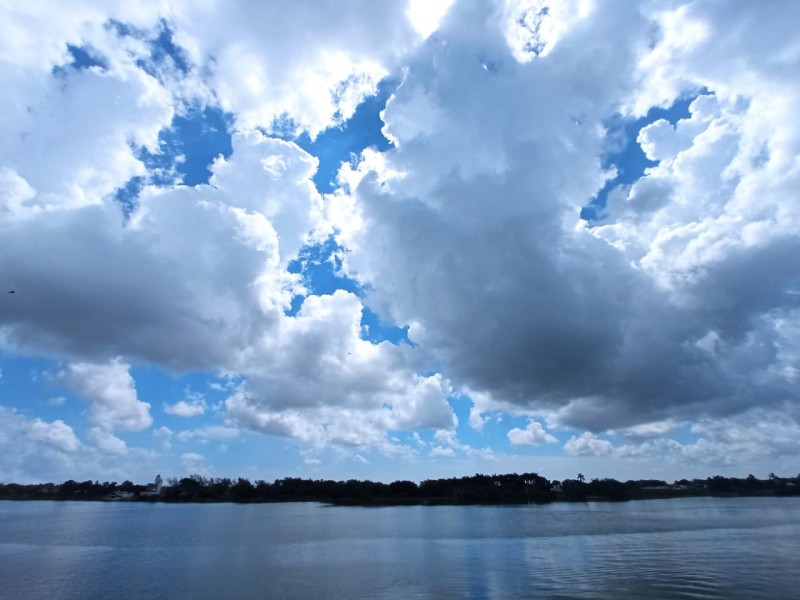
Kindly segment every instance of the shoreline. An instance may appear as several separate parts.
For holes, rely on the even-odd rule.
[[[29,501],[43,500],[66,501],[190,503],[240,503],[316,502],[336,506],[376,506],[522,505],[570,502],[619,502],[641,500],[704,497],[800,497],[800,477],[784,478],[773,475],[763,481],[751,475],[745,478],[709,477],[705,479],[679,480],[671,484],[658,480],[630,480],[623,482],[612,479],[593,479],[587,482],[581,479],[549,480],[534,473],[515,474],[487,475],[422,481],[418,484],[411,481],[397,481],[390,483],[355,480],[342,481],[283,478],[270,483],[262,480],[251,483],[248,479],[208,478],[197,475],[180,479],[173,478],[163,487],[159,476],[153,484],[141,485],[126,481],[119,485],[115,482],[69,481],[59,484],[50,483],[32,484],[0,483],[0,500]]]

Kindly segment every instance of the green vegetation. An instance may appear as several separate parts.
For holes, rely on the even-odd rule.
[[[418,484],[411,481],[397,481],[387,484],[378,482],[354,480],[340,481],[285,478],[270,483],[262,480],[253,483],[246,479],[210,478],[197,475],[180,479],[172,478],[157,492],[152,485],[139,485],[126,481],[119,485],[115,482],[67,481],[61,484],[0,484],[0,500],[63,500],[197,502],[268,502],[313,501],[338,504],[379,505],[421,504],[502,504],[543,503],[557,501],[611,501],[698,496],[751,496],[800,495],[800,477],[786,478],[771,474],[764,481],[751,475],[745,478],[710,477],[706,479],[680,480],[670,484],[660,480],[631,480],[623,482],[612,479],[593,479],[587,482],[581,473],[575,480],[551,481],[534,473],[477,476],[427,480]]]

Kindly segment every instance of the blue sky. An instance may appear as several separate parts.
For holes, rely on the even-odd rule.
[[[0,72],[6,93],[0,161],[3,296],[0,311],[0,480],[123,480],[199,473],[211,476],[419,479],[484,472],[537,471],[546,476],[680,477],[791,471],[797,457],[799,336],[795,255],[800,221],[793,195],[792,147],[800,132],[782,119],[800,91],[770,57],[792,63],[792,36],[780,19],[739,6],[729,13],[710,3],[653,14],[645,3],[638,13],[511,2],[494,6],[462,0],[429,4],[392,2],[378,9],[359,2],[318,11],[302,2],[287,8],[210,5],[192,13],[156,5],[98,13],[75,12],[59,27],[59,11],[6,9],[7,43]],[[766,28],[774,32],[766,47],[746,43]],[[35,31],[42,38],[37,53],[22,41]],[[737,22],[736,39],[721,35]]]

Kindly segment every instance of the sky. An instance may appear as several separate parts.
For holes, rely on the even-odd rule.
[[[0,481],[138,480],[198,474],[213,477],[415,480],[486,473],[536,472],[551,479],[591,477],[680,479],[713,475],[795,475],[800,469],[800,84],[800,4],[790,1],[411,0],[140,2],[0,2]]]

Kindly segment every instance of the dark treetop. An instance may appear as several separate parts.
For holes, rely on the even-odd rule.
[[[105,500],[181,502],[267,502],[312,501],[339,504],[382,505],[415,504],[509,504],[599,500],[605,501],[696,496],[751,496],[800,495],[800,477],[779,477],[771,473],[766,480],[749,475],[745,478],[709,477],[705,479],[679,480],[669,484],[661,480],[630,480],[623,482],[607,478],[586,480],[581,473],[574,479],[549,481],[535,473],[476,475],[468,477],[425,480],[418,484],[411,481],[396,481],[389,483],[355,480],[340,481],[285,478],[270,482],[258,480],[253,483],[247,479],[211,478],[195,475],[181,479],[170,478],[165,486],[141,485],[126,481],[122,483],[94,481],[34,484],[0,483],[0,500]]]

